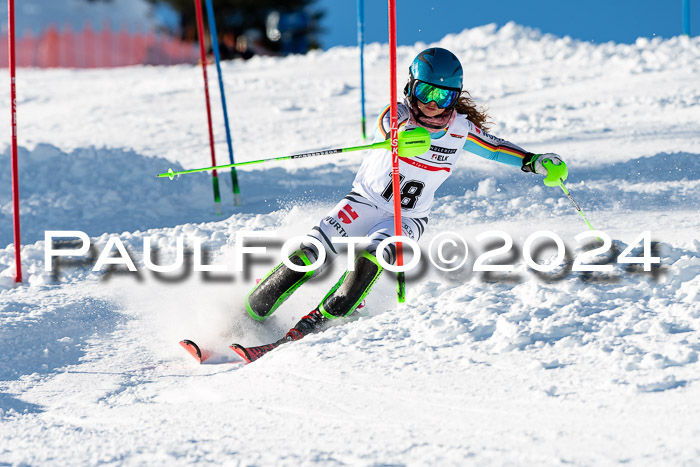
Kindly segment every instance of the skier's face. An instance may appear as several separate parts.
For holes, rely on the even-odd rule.
[[[431,101],[427,104],[423,103],[416,99],[418,107],[423,114],[427,117],[435,117],[443,113],[445,109],[440,109],[435,101]]]

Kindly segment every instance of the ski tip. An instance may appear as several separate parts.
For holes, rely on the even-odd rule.
[[[202,353],[200,349],[197,344],[190,340],[186,339],[179,342],[180,345],[201,364],[206,358],[205,356],[203,359]]]
[[[252,360],[246,348],[238,344],[231,344],[229,347],[235,352],[242,358],[245,360],[246,364],[251,362]]]

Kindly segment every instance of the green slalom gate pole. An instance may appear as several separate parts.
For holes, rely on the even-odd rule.
[[[171,167],[166,173],[157,174],[157,178],[170,178],[172,181],[176,175],[182,175],[192,173],[209,171],[254,164],[311,157],[344,153],[369,149],[383,149],[391,151],[391,140],[387,140],[381,142],[365,145],[345,148],[324,150],[287,156],[275,157],[257,160],[217,166],[179,171],[173,171]],[[421,155],[428,151],[430,147],[431,141],[429,132],[421,127],[405,131],[399,133],[399,152],[402,157],[413,157]]]

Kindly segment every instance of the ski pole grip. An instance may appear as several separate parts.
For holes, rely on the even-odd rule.
[[[547,170],[547,175],[542,182],[547,186],[559,186],[562,182],[566,180],[568,176],[568,169],[565,162],[562,160],[560,164],[556,165],[551,161],[552,160],[548,158],[543,160],[543,165]]]

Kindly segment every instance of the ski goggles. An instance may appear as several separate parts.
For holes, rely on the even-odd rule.
[[[451,107],[456,101],[460,94],[460,91],[453,88],[442,88],[420,81],[416,80],[413,87],[413,95],[420,101],[425,104],[427,104],[432,101],[435,101],[439,108],[443,109]]]

